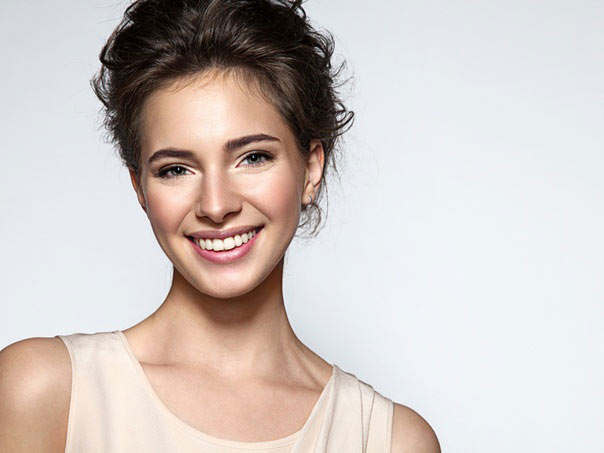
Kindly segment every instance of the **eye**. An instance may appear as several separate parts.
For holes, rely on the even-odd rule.
[[[266,162],[273,160],[273,158],[269,153],[255,151],[247,155],[243,160],[244,162],[247,161],[250,163],[246,166],[257,166],[261,165]]]
[[[185,173],[184,172],[188,171],[185,167],[177,165],[173,165],[175,166],[165,167],[158,171],[157,176],[161,178],[171,178],[184,175]]]

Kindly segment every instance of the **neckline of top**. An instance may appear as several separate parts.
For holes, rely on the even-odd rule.
[[[290,435],[275,440],[249,442],[239,441],[216,437],[199,430],[190,425],[181,419],[164,404],[153,388],[145,372],[130,346],[127,338],[121,330],[116,330],[112,332],[117,335],[121,342],[144,387],[152,399],[163,413],[167,415],[177,426],[196,437],[208,443],[220,446],[251,450],[265,449],[286,446],[292,444],[297,441],[300,435],[313,421],[320,409],[320,407],[324,405],[330,391],[334,384],[336,374],[338,369],[337,365],[332,363],[332,373],[329,379],[323,388],[319,397],[313,407],[310,414],[301,429]]]

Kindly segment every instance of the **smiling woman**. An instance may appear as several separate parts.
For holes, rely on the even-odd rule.
[[[221,299],[241,296],[258,287],[272,272],[282,274],[283,256],[298,227],[302,207],[317,192],[322,174],[324,152],[320,140],[311,140],[310,150],[304,154],[299,152],[295,137],[274,106],[237,79],[238,73],[210,69],[184,86],[167,86],[150,95],[142,114],[141,126],[142,130],[139,171],[129,170],[140,204],[148,216],[159,244],[174,265],[175,273],[183,277],[201,293]]]
[[[296,233],[307,226],[316,234],[320,223],[320,200],[339,137],[350,125],[353,117],[336,95],[339,70],[332,70],[333,39],[311,28],[300,2],[257,0],[140,0],[133,3],[101,52],[102,68],[92,85],[105,107],[107,127],[130,174],[132,185],[160,246],[173,265],[172,287],[161,306],[151,315],[129,329],[22,340],[0,352],[0,437],[3,451],[134,452],[318,452],[439,452],[438,440],[428,424],[410,408],[395,403],[349,373],[318,356],[298,339],[288,321],[283,298],[284,255]]]

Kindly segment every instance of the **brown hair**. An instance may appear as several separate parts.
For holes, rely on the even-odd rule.
[[[169,83],[194,77],[211,69],[237,72],[256,83],[266,97],[272,101],[291,130],[303,155],[309,153],[310,139],[321,139],[325,154],[323,179],[315,200],[303,210],[303,220],[298,227],[313,225],[312,234],[316,236],[323,216],[318,202],[322,198],[326,173],[330,167],[338,174],[334,156],[341,135],[353,125],[354,113],[345,108],[337,91],[346,81],[338,83],[339,76],[346,64],[345,60],[336,68],[332,67],[331,59],[334,51],[334,38],[328,31],[319,32],[310,25],[300,0],[136,0],[126,10],[122,19],[100,52],[101,69],[91,81],[95,94],[103,103],[104,125],[124,164],[140,176],[140,124],[144,103],[153,92]]]

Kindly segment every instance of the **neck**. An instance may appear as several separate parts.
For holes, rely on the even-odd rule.
[[[305,348],[297,338],[289,323],[285,309],[282,291],[283,259],[270,275],[256,288],[247,294],[227,299],[216,298],[200,292],[195,288],[174,269],[171,289],[162,305],[148,320],[162,340],[156,354],[171,363],[207,367],[223,375],[269,375],[297,358],[301,359]]]

